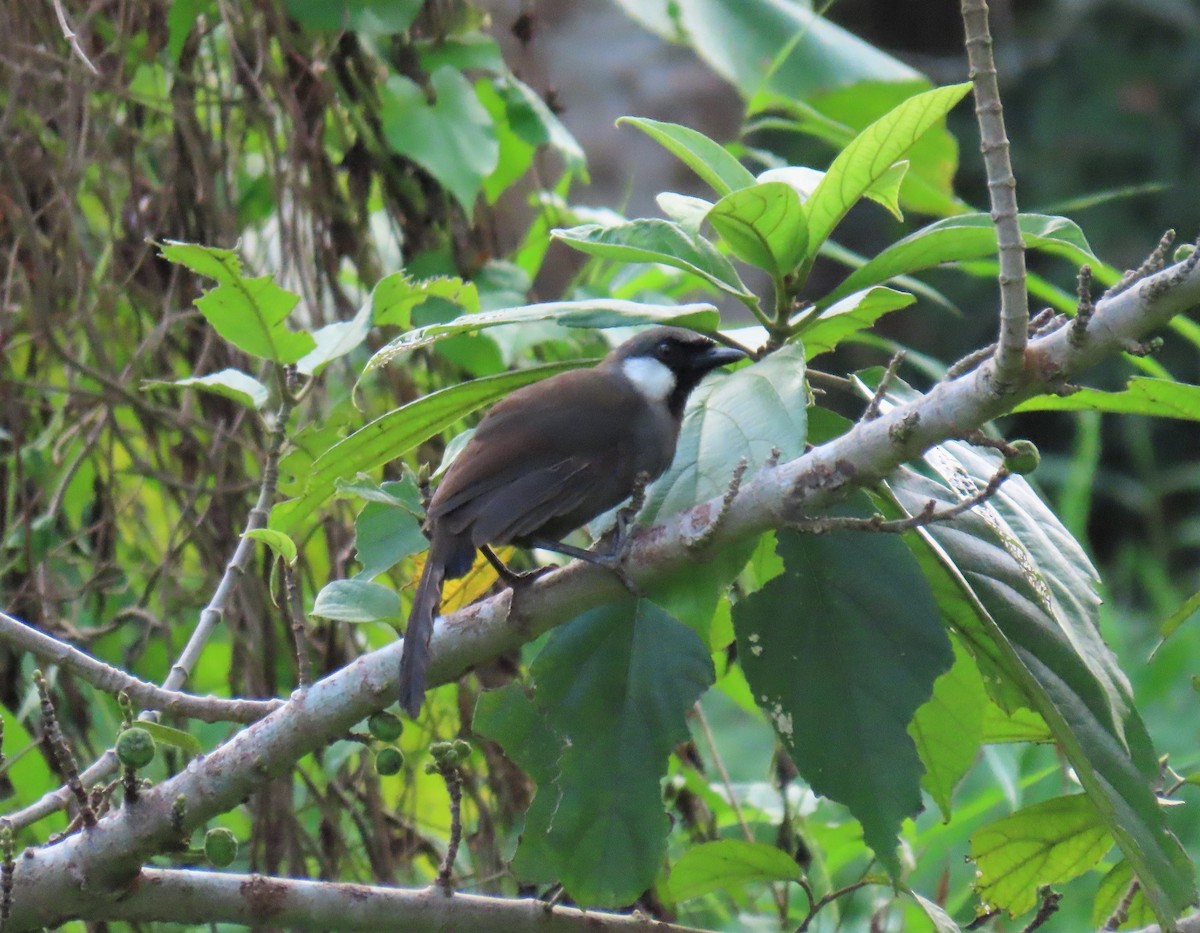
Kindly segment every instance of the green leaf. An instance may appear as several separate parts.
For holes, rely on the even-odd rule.
[[[365,623],[399,618],[401,611],[400,597],[392,590],[385,586],[360,579],[333,580],[318,592],[311,611],[312,615],[336,621],[355,623]]]
[[[498,41],[483,32],[474,31],[454,36],[439,36],[435,39],[422,39],[411,42],[411,46],[416,52],[422,71],[431,73],[440,67],[449,66],[459,71],[480,70],[502,75],[507,71]]]
[[[392,502],[368,501],[356,518],[355,528],[356,559],[363,565],[357,577],[369,580],[385,572],[403,559],[428,547],[428,542],[421,530],[420,494],[414,478],[410,476],[401,481],[383,483],[379,490],[392,498]]]
[[[279,531],[272,529],[261,528],[245,532],[243,537],[262,542],[268,546],[276,557],[282,558],[287,564],[295,564],[297,557],[297,547],[291,537]]]
[[[554,782],[541,783],[511,868],[520,878],[559,881],[581,905],[608,906],[630,903],[653,882],[664,860],[669,823],[659,788],[671,748],[688,737],[685,717],[715,676],[708,650],[694,632],[646,600],[627,600],[593,610],[554,631],[532,666],[536,709],[564,744]]]
[[[818,307],[826,307],[855,291],[903,275],[945,263],[971,260],[994,256],[997,251],[995,228],[989,214],[978,213],[961,215],[937,221],[896,242],[850,274],[841,284],[818,302]],[[1062,257],[1076,265],[1097,261],[1082,231],[1074,222],[1062,217],[1036,214],[1021,214],[1018,221],[1026,247]]]
[[[320,30],[343,31],[349,30],[371,36],[393,35],[402,32],[412,24],[422,5],[423,0],[284,0],[284,5],[289,15],[307,27]]]
[[[586,183],[587,179],[586,155],[574,136],[550,109],[540,95],[525,83],[510,75],[506,75],[498,84],[498,89],[507,106],[509,123],[514,131],[526,142],[535,146],[548,145],[560,155],[569,171],[580,173]]]
[[[580,251],[603,258],[626,262],[649,262],[662,263],[696,274],[718,288],[745,301],[753,300],[754,296],[741,280],[731,263],[709,241],[673,222],[655,218],[646,218],[611,226],[592,224],[551,231],[553,237]]]
[[[638,519],[645,524],[721,495],[726,490],[741,457],[746,457],[749,475],[764,464],[777,446],[784,461],[799,456],[805,450],[807,389],[803,349],[793,343],[749,366],[706,378],[692,396],[686,410],[672,466],[648,490],[646,504]]]
[[[800,332],[808,359],[834,349],[844,339],[871,327],[885,314],[914,304],[916,300],[912,295],[883,286],[875,286],[860,292],[852,293],[826,309]]]
[[[994,909],[1005,909],[1015,917],[1037,906],[1039,887],[1067,882],[1093,868],[1113,846],[1112,836],[1087,794],[1077,794],[1052,799],[1027,807],[974,832],[970,839],[971,857],[980,871],[976,888],[984,904]]]
[[[656,196],[656,202],[664,214],[690,234],[698,234],[709,212],[713,206],[713,202],[696,197],[672,192],[662,192]]]
[[[330,362],[352,352],[367,341],[371,327],[371,310],[369,301],[355,315],[351,320],[333,322],[311,333],[317,346],[297,362],[297,370],[303,375],[315,375]]]
[[[289,330],[283,322],[299,300],[298,296],[278,286],[270,276],[247,278],[242,274],[241,263],[234,251],[167,240],[160,245],[160,253],[169,261],[183,265],[200,275],[214,279],[219,283],[217,287],[204,293],[195,303],[197,307],[222,338],[248,354],[280,363],[295,363],[315,347],[315,341],[310,334]]]
[[[780,182],[765,182],[740,189],[724,196],[709,212],[708,219],[725,240],[739,259],[763,269],[777,279],[788,273],[804,258],[807,242],[804,209],[799,195],[790,185]]]
[[[477,331],[502,325],[523,324],[546,321],[569,327],[588,328],[603,328],[633,326],[648,324],[667,324],[712,332],[719,326],[719,313],[714,306],[702,303],[675,305],[657,305],[614,299],[596,298],[544,303],[464,315],[444,323],[437,323],[414,329],[392,340],[375,354],[364,369],[363,376],[387,364],[397,356],[431,344],[445,337]]]
[[[946,115],[971,88],[969,82],[935,89],[909,98],[861,132],[837,157],[805,206],[809,216],[809,252],[815,252],[853,205],[880,180],[916,141]]]
[[[962,933],[961,929],[949,914],[937,904],[925,898],[914,891],[908,891],[928,918],[933,926],[934,933]]]
[[[986,744],[1017,743],[1048,743],[1054,741],[1054,737],[1044,720],[1038,713],[1026,707],[1021,707],[1008,714],[995,703],[989,703],[985,711],[984,718],[982,741]]]
[[[755,176],[722,146],[695,130],[677,124],[636,117],[621,117],[616,125],[628,124],[644,132],[687,165],[721,197],[733,191],[755,184]]]
[[[726,839],[690,846],[680,857],[671,870],[669,885],[671,893],[676,901],[683,901],[719,890],[740,888],[749,884],[782,881],[800,881],[803,873],[794,859],[784,851],[766,844],[732,839]]]
[[[705,62],[749,99],[764,90],[772,90],[791,98],[806,100],[834,88],[857,85],[863,82],[909,82],[920,76],[912,68],[845,30],[800,3],[785,3],[769,0],[617,0],[630,16],[671,42],[687,42]]]
[[[1108,929],[1105,925],[1126,898],[1134,881],[1132,869],[1127,860],[1121,860],[1101,879],[1094,899],[1092,915],[1093,920],[1092,928],[1098,930]],[[1154,922],[1154,917],[1139,886],[1126,907],[1126,921],[1117,929],[1140,928],[1149,927]]]
[[[955,664],[935,681],[932,697],[917,709],[909,729],[926,772],[921,779],[922,786],[938,805],[944,820],[950,821],[953,790],[976,759],[983,737],[985,713],[990,702],[976,663],[956,640],[952,639]]]
[[[892,165],[864,192],[864,196],[888,210],[897,221],[903,221],[903,215],[900,204],[900,190],[911,163],[905,159]]]
[[[330,497],[338,479],[374,469],[411,451],[424,441],[480,408],[527,384],[584,365],[580,360],[546,365],[471,381],[434,392],[384,415],[335,444],[314,460],[308,471],[303,495],[275,506],[269,520],[270,527],[289,533],[297,531],[301,522]]]
[[[1200,612],[1200,590],[1188,597],[1188,598],[1160,624],[1158,631],[1161,641],[1164,641],[1173,635],[1181,626]]]
[[[230,368],[202,377],[193,377],[172,381],[150,380],[142,383],[142,389],[161,388],[183,388],[192,387],[228,398],[252,409],[259,410],[269,401],[269,390],[260,382],[242,371]]]
[[[953,523],[934,523],[917,532],[939,569],[924,565],[932,580],[945,573],[972,610],[950,616],[974,654],[992,673],[1042,716],[1124,853],[1133,864],[1161,921],[1166,923],[1195,897],[1191,866],[1176,840],[1168,833],[1151,786],[1159,768],[1149,737],[1132,703],[1128,682],[1097,632],[1095,574],[1082,549],[1022,478],[1014,475],[985,506],[957,517]],[[931,499],[939,509],[984,486],[999,464],[999,457],[950,441],[925,458],[939,477],[936,481],[904,467],[888,478],[888,485],[909,514],[919,513]],[[906,388],[889,396],[901,401],[914,395]]]
[[[485,180],[497,166],[499,155],[499,146],[492,119],[477,97],[471,83],[456,69],[443,65],[429,76],[434,100],[431,104],[421,86],[398,74],[391,74],[381,92],[380,115],[384,137],[393,151],[418,163],[452,194],[470,219],[473,214],[474,202]]]
[[[480,301],[475,284],[456,277],[443,276],[414,280],[403,272],[396,272],[386,276],[375,285],[369,302],[373,323],[378,326],[395,326],[405,330],[412,328],[412,310],[430,299],[437,298],[459,305],[472,314],[480,310]]]
[[[936,678],[951,666],[953,655],[927,583],[902,542],[892,536],[855,533],[812,535],[778,531],[778,550],[786,571],[734,607],[739,659],[756,698],[789,750],[800,773],[815,792],[846,805],[863,826],[864,839],[895,878],[901,871],[895,848],[902,821],[920,810],[921,763],[908,729],[916,709],[930,698]]]
[[[202,753],[203,748],[198,738],[184,731],[161,724],[157,722],[140,720],[135,724],[149,733],[158,742],[178,748],[190,755],[198,755]]]
[[[1078,411],[1082,410],[1176,418],[1195,421],[1200,420],[1200,385],[1181,383],[1166,379],[1135,377],[1130,380],[1126,389],[1120,392],[1111,392],[1095,389],[1083,389],[1068,396],[1037,396],[1018,405],[1014,411]]]

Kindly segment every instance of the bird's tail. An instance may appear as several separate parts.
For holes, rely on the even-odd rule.
[[[431,638],[435,617],[440,604],[444,580],[446,575],[445,559],[436,545],[430,549],[415,593],[405,634],[400,665],[400,703],[411,718],[419,714],[426,690]]]

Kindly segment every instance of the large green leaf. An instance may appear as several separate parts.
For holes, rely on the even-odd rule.
[[[956,640],[952,640],[955,654],[953,666],[936,680],[931,698],[918,709],[909,728],[925,770],[920,783],[938,805],[944,819],[950,820],[953,790],[976,759],[984,734],[985,714],[989,704],[982,678],[974,661]]]
[[[429,76],[434,98],[432,104],[422,88],[411,80],[398,74],[392,74],[381,91],[380,114],[384,137],[393,151],[416,161],[450,192],[470,217],[484,180],[497,167],[499,146],[491,117],[479,100],[470,82],[456,68],[441,66]]]
[[[726,195],[711,208],[707,218],[739,259],[763,269],[778,280],[788,273],[805,257],[807,234],[801,197],[790,184],[768,181],[740,189]]]
[[[800,773],[816,792],[846,805],[863,826],[864,838],[895,878],[900,873],[896,841],[902,822],[920,809],[921,762],[908,728],[918,707],[930,698],[936,678],[950,667],[954,656],[927,583],[902,541],[892,536],[842,532],[818,536],[780,530],[777,547],[786,571],[734,607],[738,655],[754,694],[788,748]]]
[[[914,304],[916,300],[912,295],[883,286],[875,286],[847,296],[823,312],[800,332],[807,357],[811,358],[833,349],[844,339],[869,328],[885,314]]]
[[[332,495],[337,480],[372,470],[407,453],[427,439],[475,411],[524,385],[584,365],[586,361],[572,361],[541,366],[474,380],[434,392],[384,415],[335,444],[315,459],[308,471],[301,496],[279,504],[272,511],[269,522],[271,527],[290,534]]]
[[[553,237],[585,253],[622,262],[647,262],[662,263],[694,273],[718,288],[745,301],[753,300],[753,296],[739,277],[731,263],[709,241],[674,222],[655,218],[646,218],[610,226],[591,224],[553,231]]]
[[[740,458],[745,457],[751,474],[769,459],[772,449],[778,446],[783,461],[797,457],[805,450],[807,389],[803,348],[790,344],[753,365],[708,377],[694,393],[686,412],[672,467],[650,488],[641,517],[645,523],[721,495],[727,488]]]
[[[512,866],[519,877],[537,881],[559,881],[577,902],[593,906],[627,904],[652,885],[665,857],[668,823],[659,786],[671,748],[688,737],[685,716],[715,677],[707,646],[688,628],[647,600],[627,600],[591,611],[554,631],[530,669],[536,688],[534,704],[551,735],[560,738],[563,749],[553,781],[541,783]],[[546,749],[552,740],[545,736],[526,745]]]
[[[979,869],[977,888],[985,906],[1009,911],[1014,917],[1037,906],[1039,887],[1069,881],[1094,867],[1113,846],[1113,838],[1092,800],[1085,793],[1045,800],[982,827],[971,835],[971,857]]]
[[[404,558],[424,550],[429,544],[421,530],[419,490],[413,476],[408,476],[402,481],[383,483],[377,490],[387,498],[373,498],[364,505],[355,522],[355,557],[363,565],[357,576],[369,580],[388,570]]]
[[[1012,477],[988,503],[947,523],[936,523],[920,529],[920,546],[936,565],[925,567],[943,593],[953,585],[957,610],[949,616],[979,660],[1044,718],[1110,831],[1135,868],[1159,917],[1166,922],[1196,896],[1189,862],[1165,824],[1151,786],[1157,775],[1157,762],[1144,726],[1132,704],[1128,684],[1096,628],[1095,573],[1079,545],[1021,477]],[[998,457],[952,441],[926,457],[937,480],[904,467],[888,478],[888,485],[909,514],[920,512],[930,500],[944,508],[983,486],[999,465]]]
[[[899,276],[945,263],[977,259],[995,255],[997,251],[995,226],[988,214],[961,215],[940,220],[896,242],[850,274],[839,286],[818,301],[818,307],[825,307],[856,291]],[[1097,261],[1079,226],[1068,219],[1051,215],[1021,214],[1019,220],[1022,236],[1027,247],[1063,257],[1076,265]]]
[[[866,81],[907,82],[921,78],[913,69],[798,3],[773,0],[617,0],[629,15],[670,41],[687,42],[718,73],[749,98],[761,90],[773,90],[787,97],[807,99],[836,87],[844,87]]]
[[[754,175],[723,147],[696,130],[676,124],[635,117],[623,117],[616,123],[631,125],[645,133],[681,160],[721,196],[755,184]]]
[[[604,328],[656,324],[668,324],[712,332],[719,324],[719,312],[710,304],[657,305],[616,299],[596,298],[543,303],[513,308],[505,308],[460,316],[444,323],[435,323],[409,331],[396,338],[375,353],[364,369],[363,376],[388,363],[397,356],[431,344],[445,337],[475,332],[496,326],[545,322],[580,328]]]
[[[809,251],[815,252],[853,205],[878,182],[920,137],[945,117],[970,89],[969,82],[935,89],[909,98],[862,131],[835,159],[806,205],[809,217]]]
[[[735,839],[724,839],[690,846],[672,867],[670,879],[670,891],[678,902],[719,890],[736,889],[748,884],[781,881],[800,881],[803,872],[793,857],[775,846]]]
[[[183,265],[200,275],[216,280],[220,284],[196,300],[197,307],[222,338],[248,354],[284,364],[297,362],[314,348],[316,342],[309,333],[293,331],[286,327],[285,320],[299,300],[299,296],[280,287],[270,276],[245,277],[236,251],[166,240],[160,247],[163,257],[172,262]]]
[[[1135,377],[1130,380],[1126,389],[1117,393],[1094,389],[1082,389],[1067,396],[1037,396],[1019,405],[1015,411],[1094,411],[1176,418],[1196,421],[1200,419],[1200,386],[1155,378]]]

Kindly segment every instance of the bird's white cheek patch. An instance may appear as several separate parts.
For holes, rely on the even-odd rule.
[[[625,360],[622,365],[622,372],[634,385],[640,393],[649,399],[659,401],[667,398],[675,388],[675,377],[671,369],[659,361],[651,358],[639,357]]]

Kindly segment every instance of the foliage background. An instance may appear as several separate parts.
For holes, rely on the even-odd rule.
[[[552,145],[530,159],[531,172],[468,221],[414,154],[389,149],[387,78],[421,77],[433,69],[428,39],[482,24],[472,6],[436,2],[417,15],[414,44],[391,39],[385,16],[410,17],[418,4],[395,3],[363,14],[345,34],[319,21],[318,4],[95,5],[76,18],[96,80],[68,52],[50,6],[8,4],[0,13],[4,37],[0,241],[6,262],[0,311],[1,599],[5,607],[150,680],[162,681],[188,626],[210,594],[253,496],[264,437],[257,419],[229,398],[141,389],[142,379],[172,379],[241,363],[191,308],[200,284],[158,258],[148,236],[243,247],[254,270],[273,272],[302,295],[311,327],[352,317],[368,285],[399,266],[401,242],[412,274],[465,274],[477,279],[485,307],[507,304],[528,285],[548,299],[570,284],[579,259],[554,245],[540,263],[529,248],[530,190],[552,184],[573,155]],[[1042,2],[995,5],[1009,123],[1023,207],[1065,212],[1081,222],[1097,252],[1116,265],[1134,265],[1169,224],[1189,239],[1198,229],[1200,15],[1188,4]],[[1182,774],[1196,770],[1195,639],[1187,628],[1147,663],[1159,623],[1200,587],[1200,474],[1195,427],[1173,422],[1041,414],[1013,417],[1003,430],[1036,439],[1045,457],[1037,479],[1070,528],[1089,545],[1109,589],[1104,633],[1120,654],[1152,734]],[[665,47],[612,5],[484,4],[508,64],[543,95],[555,88],[563,123],[588,151],[594,186],[573,191],[571,202],[652,214],[649,193],[687,188],[669,157],[611,123],[626,112],[693,125],[718,139],[738,134],[739,97],[684,47]],[[426,723],[405,733],[406,778],[378,778],[360,747],[344,742],[268,788],[225,822],[246,842],[240,865],[248,870],[402,881],[426,879],[449,817],[441,782],[421,774],[422,750],[432,734],[452,734],[475,701],[472,685],[446,692]],[[1052,750],[989,748],[956,800],[960,818],[948,827],[927,812],[908,839],[921,858],[913,886],[948,891],[957,910],[968,904],[965,836],[986,818],[1065,789]],[[209,648],[191,683],[196,692],[286,696],[296,677],[265,559],[241,585],[226,634]],[[428,356],[424,370],[385,370],[365,389],[362,416],[351,409],[352,364],[333,363],[283,484],[328,440],[321,427],[376,415],[445,382],[496,371],[524,348],[459,337]],[[943,82],[962,78],[956,5],[843,1],[829,8],[831,19]],[[995,324],[991,282],[945,271],[927,277],[963,314],[928,305],[887,321],[885,337],[946,361],[986,342]],[[477,752],[471,855],[476,888],[502,891],[498,865],[531,789],[487,746]],[[0,693],[6,730],[8,808],[29,802],[55,781],[31,743],[30,659],[0,651]],[[718,749],[748,803],[761,798],[780,767],[766,722],[715,691],[705,702]],[[62,676],[57,683],[67,727],[82,757],[98,755],[120,724],[116,705]],[[349,499],[306,548],[305,592],[353,572],[353,519],[361,504]],[[805,827],[831,881],[859,875],[867,858],[839,808],[820,804]],[[392,635],[319,622],[313,632],[317,674]],[[846,246],[870,254],[904,230],[880,209],[866,206],[838,234]],[[951,124],[963,146],[957,193],[975,205],[986,201],[966,107]],[[761,893],[684,910],[687,921],[717,924],[740,912],[765,913]],[[1170,340],[1162,361],[1181,381],[1200,382],[1196,345]],[[1194,858],[1200,856],[1200,824],[1184,809],[1171,820]],[[888,348],[852,347],[832,365],[855,368],[887,359]],[[1081,929],[1091,921],[1084,898],[1068,898],[1059,929]],[[791,138],[791,161],[824,163],[829,147]],[[846,904],[848,922],[864,923],[874,906],[865,892]],[[1116,361],[1090,383],[1116,389],[1130,373]],[[544,359],[573,356],[580,344],[568,339],[541,348]],[[532,11],[535,37],[522,43],[512,26]],[[192,726],[204,744],[219,742],[224,726]],[[489,263],[518,249],[516,267]],[[1061,265],[1052,271],[1060,288],[1072,287]],[[209,32],[190,30],[196,15],[208,17]]]

